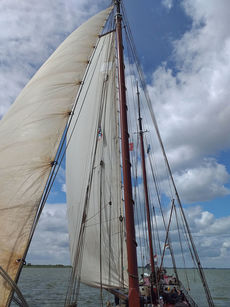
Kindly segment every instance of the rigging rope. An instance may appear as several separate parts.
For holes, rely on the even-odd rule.
[[[65,155],[68,145],[67,143],[65,150],[64,147],[67,135],[73,116],[75,110],[77,105],[78,99],[79,98],[82,91],[82,86],[80,86],[70,116],[65,129],[59,146],[54,160],[51,164],[52,167],[42,196],[38,207],[37,212],[32,225],[29,237],[25,251],[23,257],[23,259],[25,259],[33,236],[40,217],[45,204],[48,198],[51,189],[53,185]],[[90,67],[91,61],[95,53],[97,46],[99,42],[99,38],[98,40],[90,58],[89,63],[84,74],[82,84],[83,84],[88,73]],[[21,270],[23,266],[21,264],[20,269],[19,269],[15,280],[17,281],[21,272]],[[114,20],[109,18],[114,15],[113,10],[108,18],[108,22],[109,24],[109,20]]]
[[[177,227],[179,240],[181,252],[184,266],[184,270],[186,278],[187,286],[188,286],[188,290],[190,290],[188,275],[187,274],[187,270],[185,261],[184,252],[183,248],[182,243],[180,232],[178,220],[178,216],[177,214],[176,207],[173,202],[173,207],[175,214]]]
[[[4,269],[0,266],[0,274],[4,279],[10,286],[12,290],[12,293],[10,297],[9,298],[10,301],[14,294],[14,291],[17,294],[18,298],[13,298],[14,300],[19,306],[24,307],[29,307],[25,299],[17,285],[11,278]]]
[[[157,123],[155,117],[152,107],[150,98],[147,89],[143,73],[140,65],[138,59],[137,54],[133,40],[132,34],[129,26],[127,20],[124,6],[122,5],[122,11],[123,9],[124,18],[126,21],[126,26],[129,36],[129,40],[132,47],[133,55],[137,66],[137,70],[138,70],[141,82],[149,109],[152,119],[157,135],[161,148],[165,161],[171,180],[175,193],[179,206],[188,234],[194,254],[197,264],[203,286],[205,291],[206,297],[210,307],[213,307],[214,305],[207,283],[202,266],[201,265],[200,261],[195,244],[194,243],[192,235],[185,215],[181,202],[175,183],[167,157],[161,137]]]

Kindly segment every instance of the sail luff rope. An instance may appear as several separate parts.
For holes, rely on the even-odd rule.
[[[111,184],[108,189],[109,189],[109,195],[110,195],[108,204],[109,206],[109,216],[107,216],[107,210],[104,212],[106,216],[107,222],[107,231],[109,238],[109,254],[108,275],[108,283],[111,284],[111,258],[113,257],[112,248],[112,225],[111,221],[112,217],[112,206],[114,205],[113,202],[111,190],[112,189]],[[104,180],[103,184],[104,188],[106,186],[106,182],[110,182],[111,179],[109,175],[107,179],[104,173]],[[109,159],[110,171],[110,175],[112,172],[112,166],[111,153],[110,151]],[[114,141],[110,139],[110,148],[112,148],[113,142]],[[118,256],[118,264],[119,262],[119,254]],[[108,94],[109,93],[106,93],[106,99]],[[114,88],[114,81],[112,87]],[[105,113],[107,112],[104,112],[104,116],[105,118]],[[104,122],[104,127],[105,125],[105,120]],[[111,126],[110,129],[112,129]],[[112,131],[108,132],[111,133],[111,132]]]
[[[102,94],[102,99],[104,102],[104,107],[103,105],[104,112],[102,112],[102,115],[106,116],[106,110],[107,106],[106,102],[108,93],[107,92],[107,86],[106,88],[107,80],[109,79],[105,78],[104,82],[104,86],[103,90],[104,94]],[[111,230],[111,222],[112,220],[116,220],[119,221],[119,216],[112,218],[105,217],[105,223],[101,219],[101,225],[102,227],[103,223],[109,227],[107,224],[109,223]],[[109,248],[109,263],[110,265],[111,257],[114,262],[115,260],[114,255],[112,252],[112,248]],[[109,48],[108,51],[107,60],[108,62],[112,55],[113,58],[112,52],[112,48]],[[102,177],[104,178],[104,182],[100,185],[104,187],[105,189],[106,187],[106,182],[109,182],[110,178],[108,178]],[[110,211],[110,215],[111,213],[112,203],[110,199],[109,205]],[[115,162],[111,160],[111,156],[110,159],[110,166],[112,169],[112,163]],[[100,209],[100,220],[102,212]],[[108,213],[106,212],[108,211],[104,210],[105,215]],[[107,229],[106,233],[110,232],[109,231],[109,229]],[[111,145],[113,141],[111,138]],[[121,270],[121,271],[123,271],[123,265]],[[115,113],[115,119],[116,117],[116,111]],[[103,164],[101,169],[103,170]],[[114,82],[112,86],[116,85],[114,84]],[[105,124],[105,119],[104,121],[104,126]],[[118,260],[119,262],[119,259],[116,259],[116,261]],[[116,98],[116,95],[113,97]],[[110,187],[109,189],[111,189],[111,184]],[[111,242],[111,238],[109,239]],[[123,276],[123,272],[122,272],[122,276]],[[100,160],[103,161],[103,159]],[[121,220],[120,223],[122,223]],[[122,253],[123,255],[123,250]],[[123,277],[121,278],[124,279]],[[110,236],[111,237],[111,233]]]
[[[103,151],[102,154],[100,158],[100,189],[99,204],[100,208],[99,223],[100,223],[99,228],[99,242],[100,264],[100,294],[101,306],[103,306],[103,291],[102,285],[103,287],[102,278],[103,273],[102,268],[102,194],[103,194],[102,190],[102,186],[104,186],[102,182],[103,164],[104,164],[103,159]],[[99,114],[98,128],[101,127],[102,119],[103,114],[105,118],[106,101],[107,91],[106,92],[107,86],[107,82],[108,80],[106,76],[103,81],[103,84],[101,94],[101,102]],[[106,58],[106,64],[111,56],[111,48],[108,48]],[[105,75],[108,76],[108,67]]]
[[[118,53],[117,44],[115,44],[115,51],[116,49],[115,56],[116,64],[115,85],[116,89],[115,93],[116,99],[115,98],[116,104],[116,116],[115,114],[116,121],[117,137],[118,155],[117,160],[119,160],[120,165],[118,173],[119,174],[120,182],[120,190],[122,191],[120,197],[120,205],[118,209],[119,218],[120,222],[119,226],[120,228],[120,242],[118,240],[118,249],[120,244],[120,261],[121,283],[123,289],[125,286],[124,265],[124,264],[126,260],[124,260],[124,247],[126,250],[126,231],[124,207],[124,200],[123,196],[124,188],[122,180],[122,155],[121,140],[120,119],[120,112],[119,93],[118,95],[119,90],[119,86],[118,69],[119,71],[118,62]],[[115,19],[115,13],[114,16],[114,21],[116,24]]]
[[[118,148],[118,153],[117,161],[119,161],[120,165],[121,166],[117,169],[120,180],[120,189],[121,191],[123,190],[122,177],[121,152],[121,144],[120,139],[121,141],[120,121],[119,123],[120,118],[119,115],[120,111],[119,107],[118,88],[118,75],[117,54],[117,47],[115,43],[115,48],[116,52],[115,53],[116,71],[115,78],[115,83],[114,85],[116,88],[115,92],[114,90],[115,96],[115,116],[116,126],[117,136],[116,145]],[[125,228],[124,209],[124,205],[123,196],[121,192],[120,198],[120,204],[119,208],[117,207],[120,222],[119,226],[120,230],[120,242],[118,239],[118,250],[120,250],[120,266],[121,280],[121,284],[124,289],[125,278],[124,277],[124,245],[126,245],[124,238],[125,238]],[[115,16],[114,18],[114,23],[115,21]],[[120,249],[119,248],[119,243],[120,245]]]

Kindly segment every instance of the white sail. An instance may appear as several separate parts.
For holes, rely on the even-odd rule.
[[[88,72],[86,81],[75,111],[68,137],[69,145],[67,149],[67,199],[71,253],[72,265],[81,267],[79,275],[82,282],[92,286],[117,287],[127,286],[127,263],[126,248],[124,236],[124,221],[120,220],[123,215],[121,191],[121,178],[118,129],[115,70],[116,72],[114,32],[101,37]]]
[[[0,265],[14,281],[17,277],[20,265],[17,259],[22,259],[26,250],[31,229],[39,203],[57,151],[58,146],[80,85],[90,58],[106,19],[111,9],[107,9],[92,18],[69,36],[46,62],[23,90],[7,114],[0,122],[0,231]],[[0,276],[0,307],[7,306],[10,292],[9,285]]]

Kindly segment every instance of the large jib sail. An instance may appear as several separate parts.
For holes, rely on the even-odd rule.
[[[58,147],[73,106],[90,57],[96,44],[99,35],[111,9],[107,9],[92,18],[69,36],[46,62],[23,90],[9,111],[0,123],[0,187],[0,265],[13,281],[17,281],[19,274],[31,237],[31,231],[50,172],[53,165]],[[12,290],[9,284],[0,276],[0,307],[7,306],[10,302]]]
[[[121,193],[122,185],[121,181],[120,154],[119,150],[120,144],[119,133],[115,75],[116,71],[114,32],[101,37],[90,65],[84,87],[79,98],[72,122],[69,130],[67,150],[67,198],[71,256],[74,273],[73,279],[80,277],[82,282],[95,287],[118,288],[127,287],[127,277],[123,272],[127,266],[126,250],[124,235],[123,203]]]

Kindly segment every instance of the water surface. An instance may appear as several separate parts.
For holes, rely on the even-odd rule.
[[[66,291],[70,272],[70,268],[45,268],[25,267],[22,272],[19,283],[20,290],[21,290],[30,307],[50,307],[54,306],[58,307],[64,306]],[[230,269],[205,269],[205,273],[213,299],[216,307],[230,307]],[[191,287],[191,294],[197,303],[199,307],[203,307],[208,306],[204,299],[205,295],[203,291],[197,275],[192,269],[188,269],[187,273],[189,284],[188,286],[184,270],[178,270],[180,277],[186,288]],[[100,291],[86,286],[82,284],[79,299],[78,306],[86,306],[91,307],[96,306],[100,306]],[[113,297],[106,292],[104,295],[104,303],[109,299],[113,302]],[[10,306],[16,306],[13,302]]]

